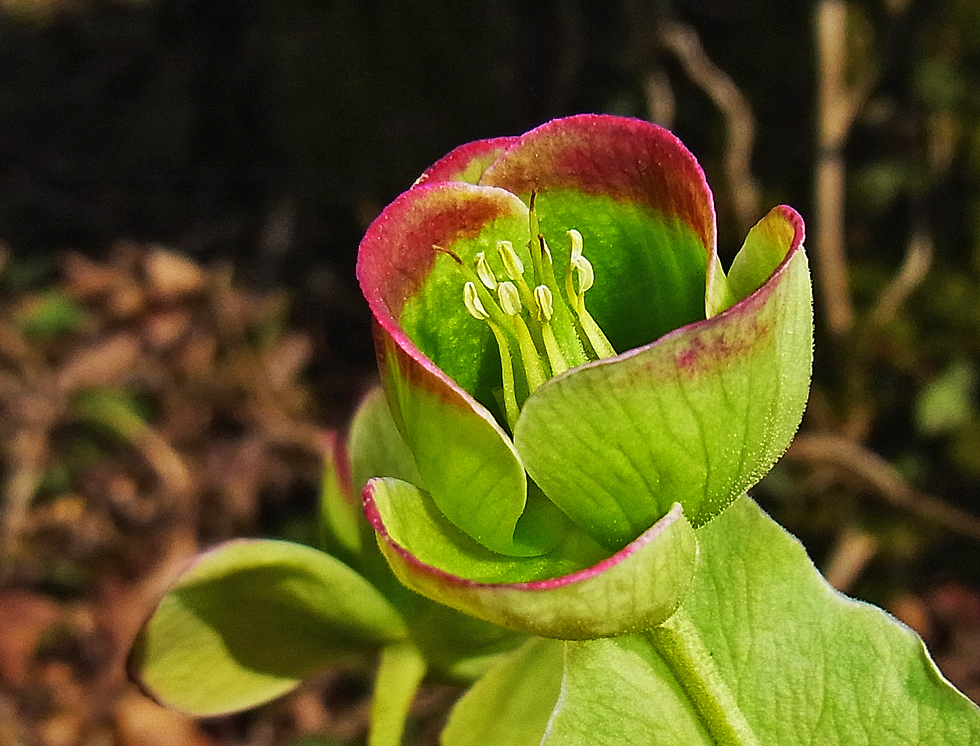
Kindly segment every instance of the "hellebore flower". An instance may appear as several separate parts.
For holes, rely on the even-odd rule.
[[[811,297],[801,217],[789,207],[776,207],[752,229],[726,277],[718,258],[712,197],[697,161],[671,133],[647,122],[610,116],[582,115],[550,122],[519,137],[494,139],[462,146],[435,164],[372,223],[360,246],[357,273],[375,322],[377,352],[392,421],[417,466],[417,474],[378,474],[364,488],[365,512],[395,573],[410,587],[449,606],[522,631],[568,639],[614,635],[662,623],[681,601],[697,566],[697,530],[760,479],[784,451],[799,424],[808,391],[812,341]]]

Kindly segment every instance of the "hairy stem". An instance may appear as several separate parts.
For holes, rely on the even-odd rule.
[[[716,670],[710,652],[704,647],[696,628],[687,617],[682,607],[665,623],[649,631],[647,636],[686,694],[703,725],[718,746],[761,746],[759,741],[742,715],[734,697]]]

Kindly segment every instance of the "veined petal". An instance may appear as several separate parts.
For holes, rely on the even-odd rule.
[[[583,567],[568,569],[567,547],[556,548],[554,557],[510,558],[495,556],[459,537],[435,537],[437,541],[456,541],[454,568],[466,568],[468,578],[455,574],[442,561],[438,567],[417,556],[425,553],[436,532],[453,530],[425,505],[424,494],[411,485],[397,480],[372,480],[364,491],[365,513],[378,534],[381,549],[398,578],[418,593],[476,617],[525,633],[562,639],[586,639],[619,635],[661,624],[674,613],[692,582],[697,562],[697,542],[694,531],[678,504],[634,541],[614,555]]]
[[[812,314],[809,275],[803,247],[802,221],[790,207],[773,210],[745,244],[756,257],[742,260],[757,270],[772,262],[776,244],[784,258],[764,284],[721,314],[678,330],[645,347],[575,369],[544,384],[529,397],[516,424],[513,440],[530,476],[575,523],[611,550],[625,545],[679,501],[695,527],[704,524],[762,477],[788,446],[805,408],[812,356]],[[752,272],[746,271],[738,282],[743,289],[752,289]]]
[[[742,248],[735,257],[728,274],[728,282],[736,299],[746,298],[760,288],[786,258],[788,246],[795,249],[803,245],[805,229],[801,216],[789,206],[782,205],[773,209],[749,231]]]
[[[525,196],[534,191],[540,194],[551,190],[570,189],[587,194],[608,196],[616,200],[641,204],[653,211],[669,217],[677,216],[694,228],[707,252],[715,246],[715,219],[712,198],[702,171],[694,157],[674,135],[659,126],[641,120],[605,115],[584,114],[550,121],[520,136],[484,173],[480,183],[503,188],[515,194]]]

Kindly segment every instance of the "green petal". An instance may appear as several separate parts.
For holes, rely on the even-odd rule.
[[[423,485],[412,454],[392,419],[384,391],[380,386],[376,386],[365,395],[352,418],[348,431],[347,450],[349,457],[352,489],[357,495],[357,513],[362,514],[361,492],[369,479],[375,477],[393,477],[418,485]]]
[[[684,145],[667,130],[642,120],[603,115],[578,115],[549,122],[523,135],[487,169],[480,183],[500,187],[525,198],[533,191],[543,195],[552,190],[571,190],[582,194],[611,197],[617,201],[641,205],[651,213],[682,221],[693,229],[706,253],[713,252],[715,241],[714,212],[711,194],[699,165]]]
[[[323,470],[319,506],[319,548],[349,564],[355,563],[362,550],[363,534],[362,529],[363,519],[360,499],[351,488],[350,467],[347,450],[334,432],[328,432],[323,451]]]
[[[536,205],[541,228],[560,268],[566,266],[568,257],[566,231],[573,228],[583,233],[585,254],[595,269],[596,282],[586,299],[589,309],[616,349],[623,351],[645,344],[674,329],[704,317],[707,267],[717,264],[714,208],[711,194],[699,165],[683,144],[667,130],[639,120],[603,115],[581,115],[551,121],[523,135],[487,169],[480,183],[505,188],[527,201],[532,191],[536,193]]]
[[[398,345],[383,339],[379,343],[382,377],[394,418],[415,459],[420,474],[442,512],[458,527],[486,547],[506,553],[521,554],[514,542],[515,529],[526,505],[526,475],[510,440],[490,414],[455,387],[449,387],[429,370],[412,364]]]
[[[472,538],[497,551],[516,554],[541,551],[515,545],[514,534],[526,502],[526,476],[510,441],[493,416],[494,388],[500,386],[500,362],[488,327],[468,314],[462,299],[463,279],[453,259],[432,249],[435,244],[455,252],[463,261],[471,261],[479,250],[492,254],[497,241],[527,230],[527,209],[517,198],[501,190],[458,183],[439,183],[414,188],[390,205],[370,229],[361,246],[357,274],[377,322],[376,339],[381,374],[394,420],[414,457],[420,476],[445,515]]]
[[[373,586],[335,558],[301,545],[271,540],[236,540],[202,554],[167,593],[141,633],[129,660],[130,670],[148,693],[169,705],[196,715],[213,715],[241,710],[270,700],[294,688],[305,677],[352,650],[375,648],[404,638],[408,632],[401,617]]]
[[[527,207],[514,195],[500,189],[450,182],[427,184],[413,188],[396,199],[369,228],[359,248],[357,273],[361,288],[378,325],[421,365],[429,364],[485,406],[493,406],[493,389],[500,385],[499,359],[488,325],[472,317],[463,303],[464,277],[453,259],[433,247],[450,250],[470,265],[481,250],[493,261],[498,240],[511,240],[516,247],[526,242],[528,231]]]
[[[364,397],[351,422],[347,440],[354,485],[357,493],[361,523],[366,534],[358,568],[400,612],[410,628],[413,642],[421,648],[431,672],[453,681],[471,681],[482,673],[500,652],[513,648],[520,640],[513,632],[466,615],[413,593],[396,579],[380,551],[375,533],[364,518],[360,492],[371,477],[394,477],[417,485],[421,483],[411,454],[394,424],[382,388],[376,387]]]
[[[803,244],[803,221],[796,212],[787,206],[780,206],[773,209],[749,231],[742,248],[733,260],[728,276],[728,282],[735,298],[739,300],[747,297],[761,287],[785,259],[788,247],[796,247]]]
[[[590,195],[568,190],[555,190],[541,193],[536,199],[541,228],[552,250],[556,267],[567,267],[569,255],[566,231],[571,228],[579,230],[584,240],[584,255],[593,264],[595,283],[585,296],[586,306],[616,350],[625,351],[648,343],[675,329],[705,317],[704,306],[707,251],[694,229],[679,218],[649,212],[644,206],[601,195]]]
[[[763,476],[789,444],[802,416],[808,390],[812,350],[812,316],[809,278],[805,254],[796,246],[762,288],[721,315],[679,330],[647,347],[582,367],[548,381],[530,396],[515,427],[514,442],[530,476],[575,523],[611,550],[622,546],[666,513],[672,503],[680,502],[693,525],[702,525]]]
[[[379,535],[381,548],[398,578],[418,593],[474,616],[521,632],[564,639],[577,639],[615,635],[657,624],[671,615],[686,592],[697,563],[697,547],[693,530],[677,506],[620,553],[588,566],[582,559],[597,552],[597,548],[578,532],[571,532],[552,554],[530,558],[506,557],[489,552],[457,531],[440,515],[422,491],[396,479],[371,480],[365,492],[365,513]]]

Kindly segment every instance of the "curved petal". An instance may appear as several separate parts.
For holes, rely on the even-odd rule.
[[[527,230],[527,209],[516,197],[502,190],[454,182],[418,186],[397,198],[370,227],[360,247],[357,277],[376,321],[376,343],[381,373],[393,416],[415,458],[420,475],[442,511],[467,534],[495,551],[521,553],[513,544],[514,531],[526,503],[526,476],[512,444],[487,407],[493,400],[493,389],[500,384],[500,364],[488,327],[468,314],[462,300],[463,280],[454,261],[432,249],[437,246],[453,250],[463,261],[471,261],[477,252],[491,250],[499,239]]]
[[[728,281],[735,298],[739,299],[747,297],[762,286],[785,259],[787,254],[787,247],[799,247],[803,245],[805,231],[802,217],[789,206],[782,205],[773,209],[749,231],[742,248],[735,257],[728,274]]]
[[[534,578],[520,582],[477,580],[453,574],[420,559],[412,549],[425,549],[426,532],[419,519],[423,506],[420,491],[406,483],[386,479],[370,481],[364,493],[365,513],[378,534],[380,547],[400,580],[416,592],[471,615],[525,633],[561,639],[588,639],[618,635],[660,624],[674,613],[690,586],[697,563],[697,543],[694,531],[678,504],[627,547],[612,556],[556,577],[548,575],[564,558],[552,563],[546,558],[494,558],[471,547],[462,547],[456,561],[471,568],[478,568],[488,576]],[[405,501],[417,501],[412,525],[401,526],[397,510],[405,510]]]
[[[713,250],[715,243],[715,219],[711,194],[700,167],[692,154],[674,135],[662,127],[640,120],[608,115],[585,114],[550,121],[524,134],[486,170],[480,183],[499,187],[525,197],[534,191],[540,194],[553,190],[570,189],[587,194],[608,196],[618,201],[633,202],[665,216],[679,218],[694,228],[706,250]]]
[[[680,500],[693,525],[704,525],[763,475],[786,449],[802,417],[807,395],[812,354],[812,306],[807,261],[802,249],[802,223],[789,208],[778,208],[765,219],[751,246],[772,249],[766,235],[779,236],[783,261],[763,286],[721,314],[681,329],[645,347],[572,370],[545,383],[529,397],[515,426],[514,443],[531,477],[574,522],[611,550],[626,544]]]
[[[541,228],[560,268],[568,261],[566,231],[574,227],[583,235],[586,255],[595,268],[595,285],[588,295],[589,309],[618,351],[643,345],[674,329],[705,317],[706,273],[708,282],[725,281],[717,259],[714,203],[702,170],[689,150],[669,131],[645,121],[605,115],[579,115],[546,123],[522,136],[487,169],[480,183],[504,188],[527,200],[533,190]]]

